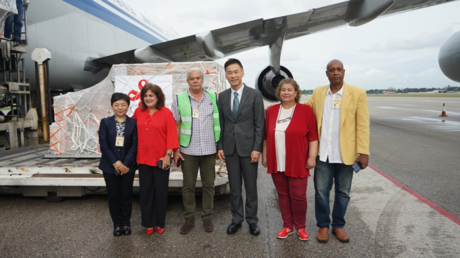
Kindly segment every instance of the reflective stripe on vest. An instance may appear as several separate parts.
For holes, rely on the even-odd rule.
[[[190,143],[191,139],[192,131],[192,107],[190,98],[187,91],[177,95],[178,109],[180,113],[181,117],[181,128],[179,136],[179,142],[180,146],[184,147],[188,147]],[[205,91],[207,94],[213,105],[213,129],[215,138],[215,142],[218,142],[220,138],[221,129],[220,127],[219,114],[217,105],[216,94],[212,92]]]

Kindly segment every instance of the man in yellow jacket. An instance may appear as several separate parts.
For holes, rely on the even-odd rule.
[[[328,239],[328,230],[331,225],[332,231],[338,240],[345,243],[349,242],[349,238],[344,229],[345,223],[344,217],[350,198],[350,192],[353,173],[352,165],[359,161],[362,170],[368,166],[369,146],[369,128],[370,124],[366,91],[358,87],[352,86],[344,82],[345,70],[341,61],[333,60],[328,63],[326,73],[331,85],[322,86],[315,89],[311,98],[305,103],[312,107],[316,117],[319,135],[319,154],[314,174],[315,194],[315,215],[319,229],[316,239],[321,243],[326,243]],[[335,196],[331,224],[329,198],[333,182],[335,182]]]

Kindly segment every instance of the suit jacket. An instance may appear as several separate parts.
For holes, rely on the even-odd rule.
[[[344,87],[341,105],[340,116],[340,150],[344,164],[349,165],[354,164],[356,159],[359,154],[364,154],[369,155],[369,139],[370,123],[367,98],[366,92],[364,89],[354,86],[349,85],[344,82]],[[312,107],[316,117],[318,130],[319,139],[321,139],[322,119],[325,99],[330,85],[327,85],[316,88],[306,104]]]
[[[225,155],[233,155],[236,147],[237,154],[242,157],[246,157],[250,156],[252,151],[262,152],[264,132],[264,108],[262,94],[258,91],[245,85],[244,86],[236,118],[234,118],[231,108],[231,96],[232,92],[230,88],[220,93],[218,97],[218,104],[221,128],[221,136],[217,146],[219,150],[223,150]]]
[[[138,142],[136,120],[126,116],[126,120],[124,134],[124,147],[116,147],[115,142],[117,133],[116,130],[116,126],[115,115],[101,120],[99,131],[99,139],[100,149],[102,154],[99,167],[103,172],[115,174],[113,164],[119,160],[126,166],[130,168],[129,173],[134,172],[138,167],[136,160]]]

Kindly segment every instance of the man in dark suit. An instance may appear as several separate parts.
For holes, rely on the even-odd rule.
[[[221,127],[221,137],[218,143],[218,157],[225,162],[227,166],[230,188],[232,196],[231,206],[232,222],[227,229],[227,234],[234,234],[240,227],[245,218],[249,226],[251,235],[260,235],[260,230],[258,224],[257,210],[258,208],[257,185],[258,162],[263,145],[264,123],[264,109],[262,96],[260,92],[243,84],[242,79],[244,75],[243,67],[240,61],[236,59],[229,59],[225,64],[226,77],[231,86],[231,88],[224,91],[219,94],[218,105]],[[246,192],[245,211],[246,215],[244,218],[242,192],[242,184],[243,180]]]

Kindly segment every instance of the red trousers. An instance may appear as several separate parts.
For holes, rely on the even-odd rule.
[[[278,194],[279,205],[284,225],[282,226],[293,230],[294,225],[296,230],[305,229],[306,223],[307,201],[306,196],[306,192],[307,188],[308,178],[296,178],[287,176],[283,173],[272,173],[272,178]]]

